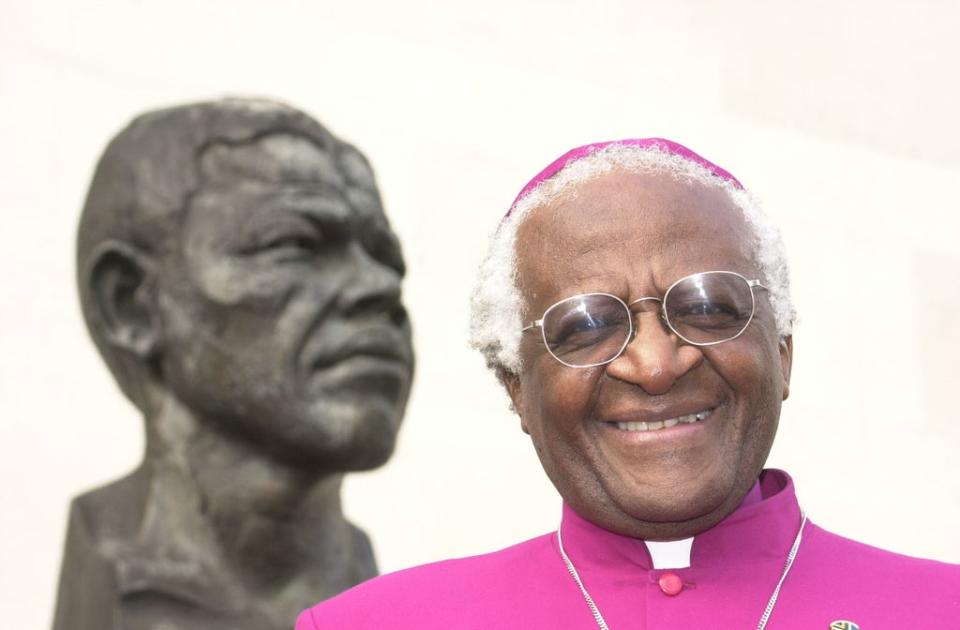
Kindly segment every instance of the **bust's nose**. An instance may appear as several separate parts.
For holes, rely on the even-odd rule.
[[[350,316],[368,313],[387,312],[394,321],[405,319],[405,312],[401,303],[401,276],[397,271],[376,260],[360,246],[356,245],[352,250],[353,263],[351,271],[339,295],[338,305],[342,312]]]

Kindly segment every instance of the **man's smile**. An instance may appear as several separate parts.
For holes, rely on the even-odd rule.
[[[599,422],[599,434],[614,450],[631,459],[638,456],[646,458],[662,451],[636,451],[640,447],[662,445],[672,451],[677,448],[702,448],[713,442],[719,428],[709,419],[717,412],[717,407],[709,407],[696,412],[680,414],[658,414],[643,420],[635,419],[627,421],[619,420]]]
[[[679,424],[690,424],[704,420],[712,413],[713,409],[707,409],[702,411],[661,420],[618,422],[614,422],[618,429],[625,431],[654,431],[675,426]]]

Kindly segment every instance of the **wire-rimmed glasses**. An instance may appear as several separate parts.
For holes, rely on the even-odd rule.
[[[635,326],[631,307],[646,300],[660,302],[660,317],[670,330],[686,343],[697,346],[709,346],[732,340],[740,336],[753,319],[756,305],[753,288],[767,289],[759,280],[750,280],[733,271],[707,271],[686,276],[671,284],[662,297],[642,297],[627,303],[617,296],[606,293],[588,293],[571,296],[548,307],[541,318],[522,328],[524,332],[539,327],[547,350],[560,363],[573,368],[589,368],[610,363],[622,354],[634,336]]]

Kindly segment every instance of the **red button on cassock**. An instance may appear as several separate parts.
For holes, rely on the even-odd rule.
[[[664,572],[659,578],[658,583],[663,593],[669,596],[674,596],[680,593],[683,589],[683,584],[681,578],[673,572]]]

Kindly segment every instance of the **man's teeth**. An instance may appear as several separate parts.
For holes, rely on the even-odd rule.
[[[668,419],[662,421],[644,422],[617,422],[616,425],[619,429],[627,431],[643,431],[656,430],[675,426],[678,424],[689,424],[703,420],[711,414],[713,410],[706,410],[701,412]]]

